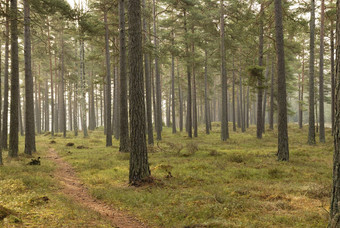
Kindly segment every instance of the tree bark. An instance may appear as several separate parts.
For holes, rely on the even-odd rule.
[[[335,228],[340,227],[340,209],[339,205],[340,197],[340,168],[339,170],[340,164],[340,88],[339,84],[340,80],[340,0],[337,0],[336,7],[337,11],[336,16],[337,14],[336,29],[336,64],[335,79],[337,84],[335,90],[335,103],[334,101],[335,109],[334,130],[333,135],[334,133],[334,144],[333,167],[333,180],[331,201],[330,210],[330,218],[328,226],[330,228]]]
[[[275,0],[275,16],[276,38],[277,59],[278,91],[278,95],[277,99],[278,103],[278,153],[277,153],[279,161],[288,161],[289,159],[288,134],[287,123],[287,106],[286,95],[287,97],[286,88],[285,61],[284,48],[284,41],[282,19],[282,5],[281,0]]]
[[[175,99],[175,58],[174,53],[171,53],[171,89],[172,107],[172,133],[175,134],[176,132],[176,117],[175,106],[176,108]],[[174,39],[175,39],[174,35],[174,31],[172,31],[172,44],[174,47]]]
[[[156,19],[157,21],[156,14],[156,0],[153,0],[153,23],[154,29],[153,27],[154,33],[154,44],[156,53],[155,56],[155,66],[156,96],[156,113],[157,111],[156,118],[157,125],[156,123],[157,140],[161,140],[162,138],[161,134],[162,128],[162,102],[161,85],[161,81],[159,65],[158,56],[158,47],[157,26]]]
[[[270,101],[270,106],[269,123],[269,127],[272,131],[274,128],[274,75],[275,77],[274,68],[274,59],[272,59],[271,74],[271,84]]]
[[[18,157],[18,147],[19,139],[18,135],[19,119],[19,78],[19,67],[18,44],[18,29],[17,24],[18,15],[17,0],[11,0],[11,10],[10,14],[11,20],[11,31],[10,29],[11,37],[11,93],[10,116],[10,125],[9,148],[9,157]]]
[[[262,102],[263,95],[262,80],[262,73],[261,75],[258,79],[258,84],[257,107],[257,138],[260,139],[262,138],[263,127],[262,118]],[[264,42],[263,15],[264,14],[263,3],[261,5],[260,16],[260,20],[259,39],[259,66],[263,66],[263,54]]]
[[[128,3],[129,43],[129,66],[130,78],[129,82],[130,106],[130,120],[131,142],[129,178],[130,185],[138,185],[150,176],[150,171],[148,161],[148,156],[146,143],[145,126],[145,114],[144,91],[143,69],[142,46],[141,21],[141,13],[140,0],[129,0]]]
[[[105,47],[106,67],[106,123],[106,146],[108,147],[112,146],[112,137],[111,116],[111,79],[110,62],[109,41],[109,35],[107,17],[107,10],[105,10],[104,13],[105,33]]]
[[[222,94],[222,101],[221,132],[221,139],[222,141],[226,141],[229,137],[228,127],[228,123],[227,92],[227,76],[226,69],[225,42],[224,19],[224,1],[222,0],[220,2],[220,9],[221,13],[220,18],[220,33],[221,41],[220,39],[221,47],[221,74]]]
[[[5,56],[4,77],[4,97],[3,118],[3,122],[1,140],[1,146],[4,150],[8,148],[8,108],[9,104],[8,100],[9,86],[9,77],[8,79],[9,73],[9,21],[10,19],[8,15],[9,15],[9,0],[6,0],[6,11],[7,17],[6,15],[5,30]]]
[[[308,140],[308,144],[313,145],[316,143],[315,140],[315,115],[314,104],[315,100],[314,95],[314,59],[315,33],[315,0],[311,0],[311,9],[310,30],[310,52],[309,73],[309,125]]]
[[[52,138],[54,135],[54,100],[53,83],[53,75],[52,58],[51,48],[50,33],[50,26],[48,18],[47,18],[48,36],[48,47],[49,59],[50,69],[51,89],[51,132]]]
[[[325,143],[325,139],[324,116],[324,77],[323,73],[324,69],[324,20],[325,15],[324,10],[325,12],[325,7],[324,0],[321,0],[321,13],[320,40],[320,51],[319,72],[319,119],[320,127],[319,138],[320,142]]]
[[[187,37],[188,32],[187,23],[187,13],[185,9],[184,12],[184,27],[186,38],[185,42],[186,48],[186,55],[187,61],[186,59],[187,81],[187,113],[187,119],[186,123],[188,135],[188,137],[192,138],[192,98],[191,93],[192,95],[191,86],[192,88],[191,81],[191,75],[189,59],[189,41]]]
[[[232,87],[232,107],[233,123],[233,131],[236,132],[236,118],[235,101],[235,74],[234,70],[235,71],[234,57],[234,55],[233,58],[233,68],[232,73],[233,79],[232,84],[233,82]]]
[[[33,88],[33,80],[31,64],[31,43],[30,20],[30,9],[29,0],[24,0],[24,25],[25,29],[24,36],[24,46],[25,68],[25,94],[26,98],[25,107],[25,151],[24,149],[25,154],[32,155],[32,153],[36,151],[35,140],[34,111]]]
[[[334,70],[335,66],[334,59],[334,29],[333,20],[331,20],[330,31],[330,40],[331,58],[330,56],[331,62],[331,116],[332,130],[332,134],[333,136],[334,128],[335,108],[335,74]],[[332,0],[331,2],[333,2]]]
[[[184,131],[183,130],[183,100],[181,86],[181,82],[180,78],[179,69],[178,58],[177,61],[177,71],[178,85],[178,89],[179,105],[179,124],[180,132]]]
[[[153,145],[154,143],[153,131],[152,114],[152,107],[151,86],[151,82],[150,67],[150,62],[149,53],[144,53],[144,63],[145,77],[146,97],[146,102],[147,122],[148,142],[149,145]],[[144,38],[144,42],[146,45],[149,41],[149,39],[147,31],[147,26],[146,15],[144,15],[143,20],[143,29],[145,34]],[[147,9],[145,2],[145,0],[143,0],[143,6],[145,12]]]
[[[204,93],[205,111],[205,118],[206,134],[210,135],[210,129],[209,122],[210,120],[209,115],[209,111],[208,94],[208,79],[207,81],[208,73],[208,52],[206,47],[205,50],[205,64],[204,81]]]
[[[120,146],[119,150],[122,152],[128,152],[130,147],[129,143],[129,139],[128,116],[127,93],[127,84],[126,69],[125,58],[126,60],[125,31],[124,4],[124,0],[119,0],[119,21],[120,31],[119,35],[120,51],[120,103]]]

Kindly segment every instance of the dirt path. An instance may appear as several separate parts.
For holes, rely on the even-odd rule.
[[[90,209],[99,213],[104,217],[112,222],[112,227],[127,228],[143,228],[148,226],[129,215],[118,210],[90,196],[86,188],[76,176],[75,172],[71,166],[71,165],[64,161],[53,148],[50,148],[48,157],[57,164],[57,168],[54,175],[62,184],[62,192],[71,198],[76,202]]]

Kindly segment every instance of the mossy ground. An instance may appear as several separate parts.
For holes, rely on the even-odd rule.
[[[307,127],[301,131],[296,125],[289,125],[290,162],[276,162],[277,131],[267,131],[262,140],[256,139],[256,129],[252,126],[246,133],[230,132],[230,140],[221,143],[218,123],[214,123],[211,135],[204,135],[204,128],[200,129],[198,138],[189,139],[185,133],[171,134],[171,129],[164,128],[162,141],[149,148],[149,159],[152,175],[155,179],[155,183],[136,188],[128,185],[128,173],[129,155],[118,152],[119,141],[114,140],[111,148],[105,148],[105,139],[102,129],[90,132],[90,137],[85,139],[81,136],[73,137],[71,132],[65,140],[58,133],[54,139],[55,144],[48,144],[52,140],[50,135],[37,137],[38,149],[42,155],[49,146],[55,148],[63,158],[72,165],[93,196],[117,207],[130,212],[151,225],[166,227],[179,227],[200,225],[208,227],[327,227],[332,175],[332,165],[333,145],[330,130],[326,129],[327,143],[314,146],[307,146]],[[28,224],[67,224],[86,224],[98,222],[97,226],[107,225],[94,214],[80,207],[71,204],[61,195],[57,193],[58,185],[50,176],[54,168],[53,163],[44,158],[40,167],[29,167],[24,165],[30,159],[7,162],[0,170],[0,204],[18,212],[22,222]],[[31,197],[47,195],[52,201],[45,205],[33,206],[26,203]],[[76,144],[70,148],[65,145],[71,142]],[[5,224],[11,224],[8,219]],[[76,148],[84,145],[83,149]]]

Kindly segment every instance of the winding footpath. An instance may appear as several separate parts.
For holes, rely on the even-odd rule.
[[[98,213],[105,218],[110,221],[111,221],[112,227],[127,228],[145,228],[149,226],[139,221],[135,218],[123,212],[108,205],[103,202],[92,197],[89,193],[86,187],[81,182],[77,177],[75,172],[71,165],[64,161],[53,148],[49,148],[48,157],[50,159],[57,165],[54,175],[55,178],[60,181],[62,187],[61,191],[67,196],[84,207],[94,211]]]

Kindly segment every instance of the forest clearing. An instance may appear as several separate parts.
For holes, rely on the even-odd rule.
[[[54,179],[53,173],[59,168],[49,153],[49,149],[53,148],[63,160],[73,167],[76,175],[85,186],[91,196],[95,199],[122,211],[131,216],[135,216],[150,227],[327,227],[331,185],[332,157],[333,146],[329,136],[326,143],[313,146],[306,146],[306,128],[300,130],[297,125],[289,125],[291,151],[291,159],[289,163],[280,163],[276,161],[276,131],[267,131],[262,140],[254,138],[255,127],[251,127],[246,133],[239,132],[232,135],[227,143],[219,140],[219,123],[213,123],[213,132],[209,135],[203,135],[204,128],[199,128],[200,136],[191,140],[182,133],[171,134],[171,128],[164,128],[164,139],[149,149],[150,167],[154,181],[141,187],[132,187],[127,184],[129,154],[118,152],[118,141],[113,140],[113,147],[105,147],[105,138],[101,130],[92,131],[87,141],[80,137],[69,136],[64,139],[59,132],[53,140],[50,135],[36,137],[38,154],[41,158],[41,166],[26,166],[30,158],[24,158],[8,161],[0,171],[0,204],[17,212],[3,221],[4,225],[22,224],[26,227],[56,227],[60,226],[73,227],[104,227],[112,225],[109,220],[60,191],[61,183]],[[31,203],[32,199],[45,196],[50,199],[48,203]],[[330,129],[326,129],[326,135],[330,135]],[[69,143],[74,143],[73,147],[65,146]],[[55,143],[51,144],[52,139]]]
[[[68,0],[0,0],[0,175],[0,227],[120,227],[125,228],[163,227],[167,228],[230,227],[317,227],[340,228],[340,0]]]

